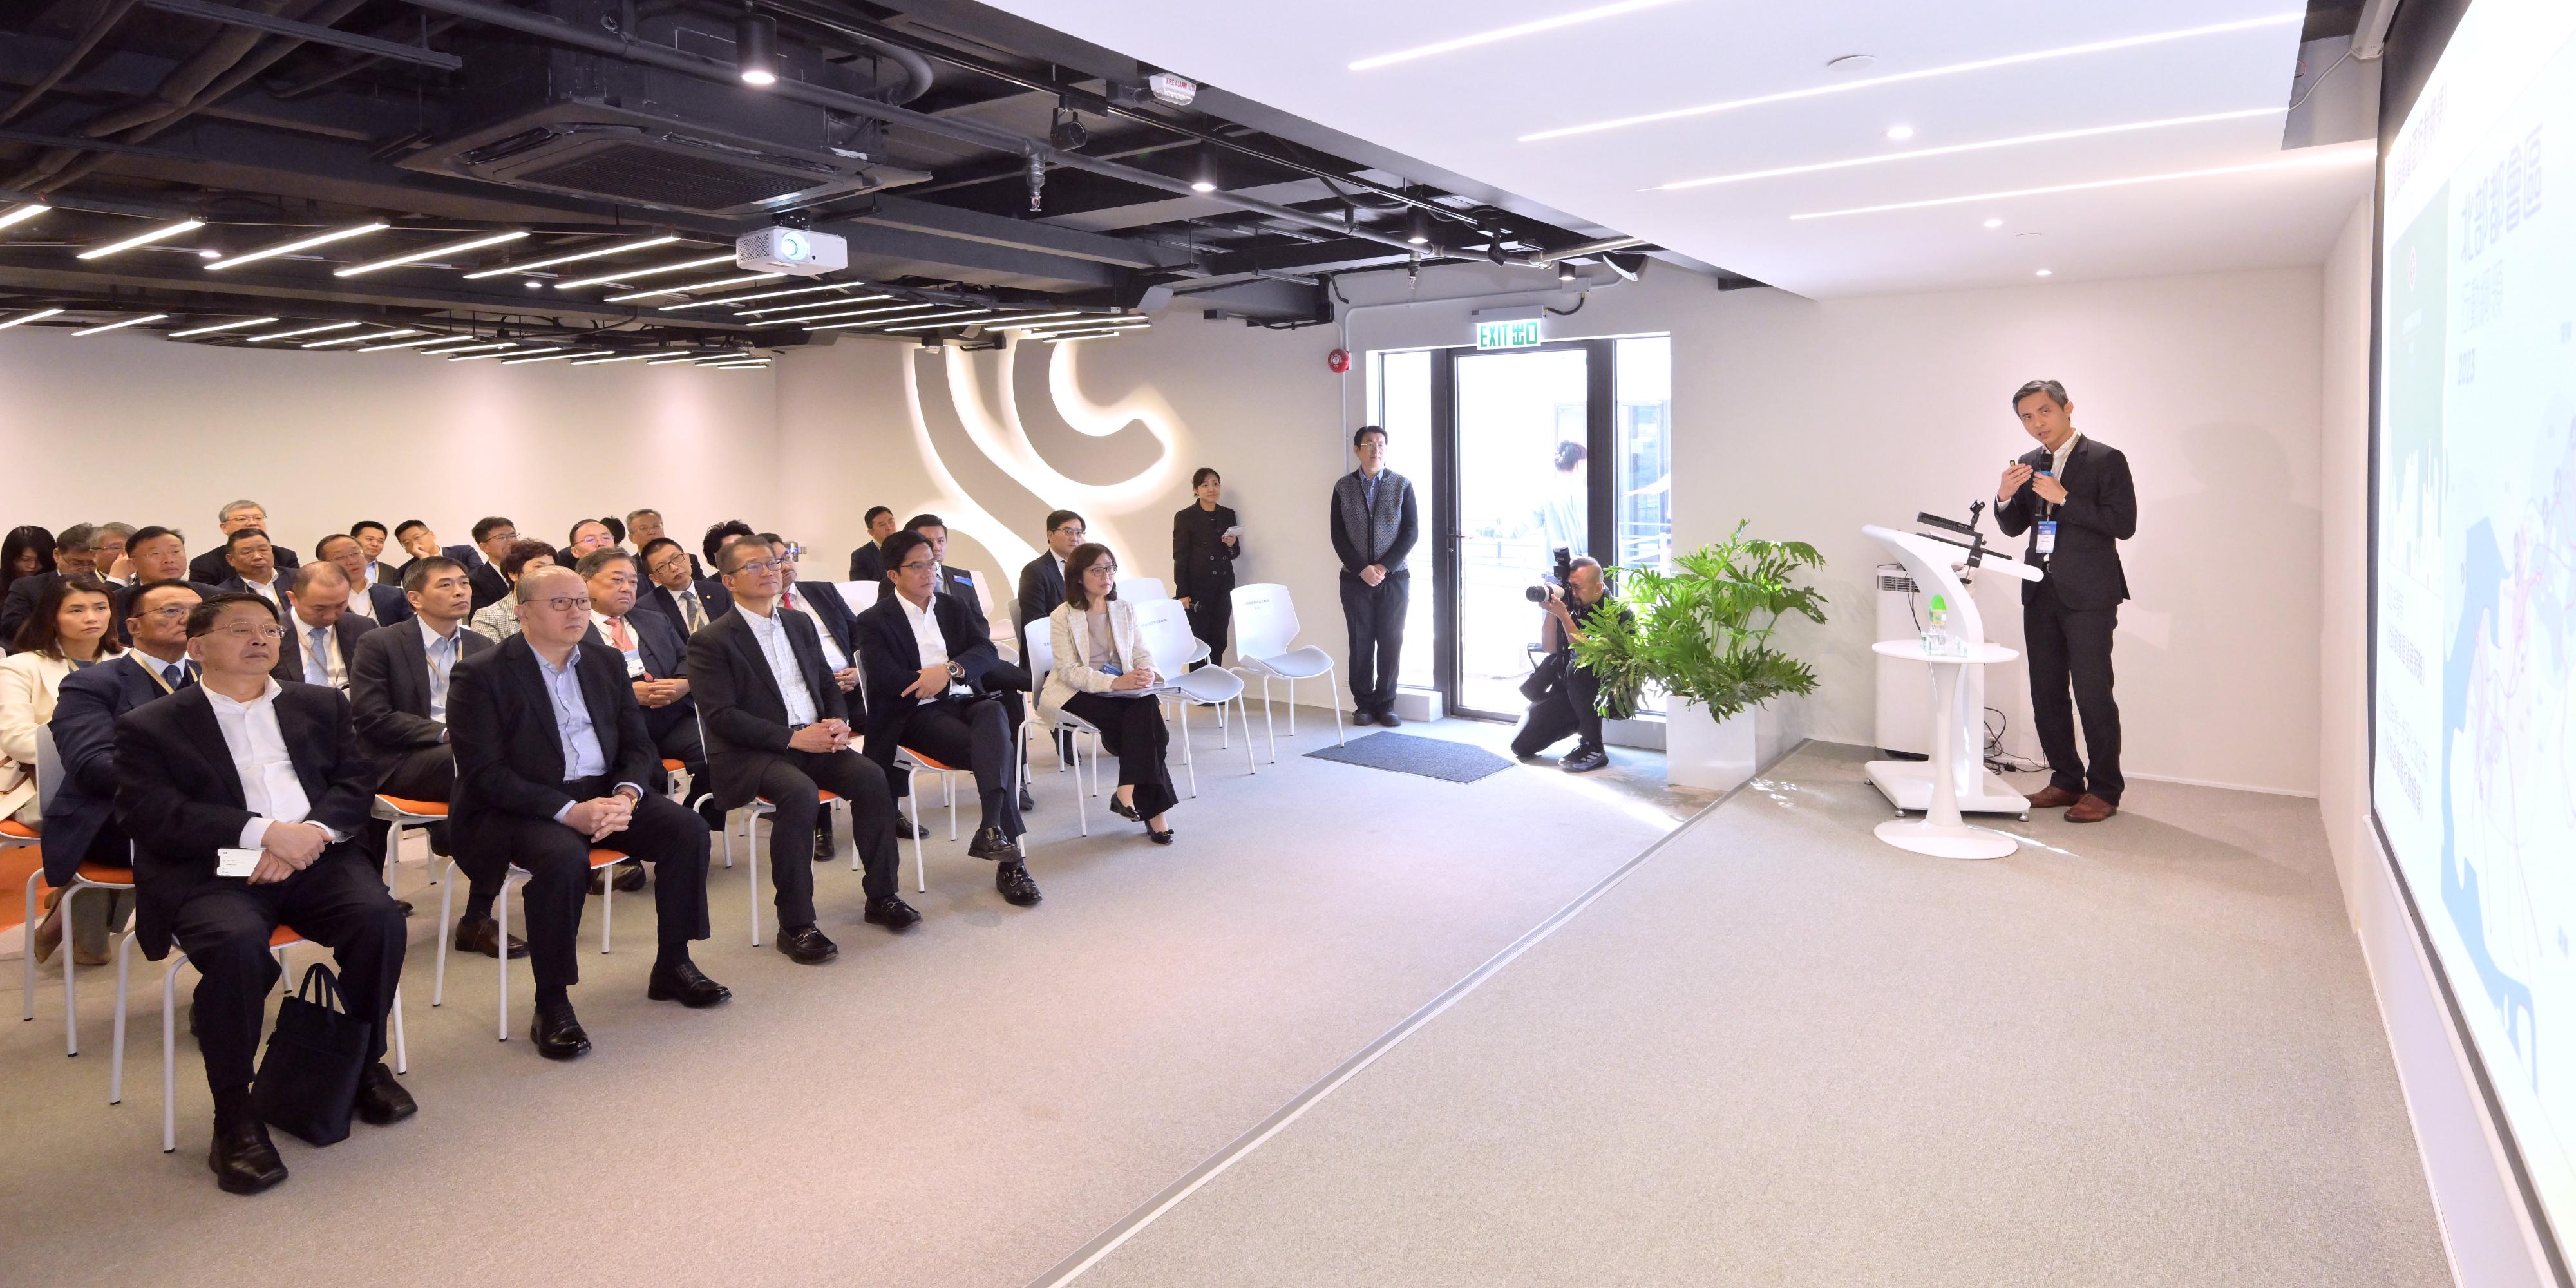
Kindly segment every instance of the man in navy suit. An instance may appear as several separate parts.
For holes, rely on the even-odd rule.
[[[926,513],[914,516],[903,529],[924,538],[933,561],[930,583],[935,592],[962,612],[974,637],[989,640],[991,628],[971,573],[944,563],[949,531],[938,515]],[[975,691],[1000,695],[1015,730],[1025,717],[1025,695],[1034,687],[1028,670],[1001,657],[996,650],[992,663],[966,682]],[[1024,812],[1035,810],[1035,799],[1024,781],[1018,788],[1018,808]],[[880,592],[879,604],[894,594],[894,562],[887,555],[887,579]],[[899,779],[897,790],[899,795],[904,791]]]
[[[862,517],[868,532],[868,541],[853,549],[849,560],[847,581],[882,580],[885,574],[882,556],[881,542],[896,530],[894,514],[887,506],[878,505],[868,509]]]
[[[409,618],[411,610],[399,585],[381,583],[370,572],[371,562],[366,558],[363,545],[356,537],[335,533],[316,544],[316,559],[338,565],[346,575],[353,589],[349,599],[348,613],[366,618],[377,626],[390,625]]]
[[[65,887],[81,864],[131,867],[127,836],[113,819],[116,792],[115,721],[126,712],[195,683],[196,669],[187,656],[186,616],[204,598],[200,587],[184,580],[162,579],[135,586],[125,597],[130,650],[110,660],[74,671],[62,681],[50,726],[64,777],[46,813],[44,859],[48,885]],[[109,946],[108,927],[122,924],[121,906],[129,895],[86,890],[75,905],[74,948],[89,960],[103,958]]]
[[[715,832],[725,827],[724,813],[712,809],[706,761],[687,674],[687,643],[677,625],[655,611],[636,612],[639,580],[633,555],[612,545],[584,555],[575,568],[591,594],[591,629],[583,643],[617,653],[661,760],[677,760],[688,777],[700,812]],[[640,861],[630,859],[619,865],[617,889],[642,890],[646,877]],[[658,775],[652,786],[657,793],[667,793],[667,779]],[[594,879],[593,893],[604,893],[603,883]]]
[[[417,1105],[382,1062],[387,1018],[400,978],[407,938],[403,915],[362,851],[356,834],[367,818],[371,773],[355,742],[348,699],[336,691],[272,678],[282,631],[272,604],[254,595],[228,594],[198,604],[187,618],[188,655],[202,667],[199,683],[133,709],[116,721],[117,820],[134,841],[138,939],[148,958],[160,961],[176,943],[199,973],[193,1009],[216,1116],[208,1163],[225,1191],[250,1194],[277,1185],[287,1174],[250,1099],[253,1067],[268,997],[281,972],[269,949],[272,932],[282,925],[335,952],[344,1009],[369,1027],[368,1043],[354,1103],[356,1117],[381,1126],[411,1116]],[[247,875],[222,874],[235,860],[246,860]]]
[[[281,622],[288,632],[278,648],[277,677],[283,681],[301,681],[347,691],[358,643],[373,627],[372,621],[348,610],[353,588],[337,564],[320,559],[296,570],[289,596],[289,609]]]
[[[2074,429],[2071,402],[2060,382],[2036,379],[2014,394],[2014,410],[2039,446],[2005,468],[1997,492],[1996,520],[2007,537],[2030,533],[2025,560],[2046,570],[2045,578],[2022,585],[2026,650],[2034,723],[2053,774],[2049,786],[2028,798],[2034,808],[2068,807],[2069,822],[2098,822],[2114,814],[2125,783],[2119,767],[2121,728],[2113,690],[2112,649],[2118,607],[2129,595],[2116,543],[2135,535],[2137,498],[2124,454]],[[2085,751],[2079,755],[2075,738],[2075,715],[2081,711]]]
[[[436,555],[454,560],[469,574],[483,562],[480,553],[471,544],[441,545],[437,534],[422,520],[414,518],[402,521],[395,529],[395,538],[409,558],[402,568],[395,569],[393,583],[400,586],[409,567],[409,561]]]
[[[476,522],[472,529],[473,538],[483,557],[468,565],[473,593],[473,608],[478,611],[509,596],[512,585],[499,566],[519,537],[514,523],[506,517],[488,516]]]
[[[283,615],[290,602],[288,579],[280,574],[278,556],[289,553],[276,549],[264,530],[254,527],[240,527],[228,534],[224,550],[231,573],[215,583],[220,591],[227,593],[253,593],[266,600]],[[201,560],[191,565],[192,572],[200,565]]]
[[[231,563],[232,546],[228,540],[226,544],[200,554],[189,565],[189,578],[202,584],[219,586],[237,571]],[[219,513],[218,531],[228,539],[235,531],[258,528],[265,535],[268,523],[264,508],[259,502],[245,499],[230,502]],[[281,548],[274,551],[274,568],[291,571],[299,562],[293,551]]]
[[[685,639],[732,609],[731,595],[718,580],[697,578],[694,574],[695,560],[678,542],[665,536],[646,542],[639,553],[643,574],[649,585],[640,591],[638,606],[664,615],[677,626]]]

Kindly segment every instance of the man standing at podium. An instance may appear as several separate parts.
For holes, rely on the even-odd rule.
[[[2113,691],[2112,647],[2118,606],[2129,594],[2116,542],[2134,536],[2138,511],[2129,467],[2122,452],[2083,435],[2072,426],[2072,406],[2064,386],[2055,380],[2033,380],[2017,389],[2012,402],[2024,428],[2041,445],[2006,467],[1996,497],[1996,520],[2007,537],[2030,533],[2025,560],[2045,570],[2045,578],[2021,586],[2034,722],[2052,773],[2049,786],[2028,798],[2033,808],[2067,807],[2068,822],[2098,822],[2115,814],[2124,784],[2119,770],[2120,722]],[[2076,747],[2074,720],[2080,711],[2089,766]]]

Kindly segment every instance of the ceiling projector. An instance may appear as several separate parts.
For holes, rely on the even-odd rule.
[[[772,226],[742,235],[736,242],[736,265],[745,270],[803,276],[817,276],[848,267],[846,240],[840,236],[792,227]]]

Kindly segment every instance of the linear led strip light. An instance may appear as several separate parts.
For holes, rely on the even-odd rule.
[[[249,343],[259,343],[300,337],[360,327],[362,322],[346,321],[329,324],[321,324],[285,331],[250,337]]]
[[[504,344],[496,346],[486,346],[493,351],[476,352],[461,350],[450,351],[451,355],[446,359],[451,362],[466,362],[492,357],[518,358],[556,352],[560,347],[550,347],[521,350],[515,353],[507,351],[518,348],[515,344]]]
[[[384,344],[368,345],[355,351],[365,353],[407,349],[453,340],[459,338],[452,335],[438,335],[434,334],[415,339],[403,340]]]
[[[1818,172],[2073,139],[2282,114],[2286,108],[2266,107],[2032,134],[2015,137],[1878,154],[1854,158],[1667,183],[1639,191],[1681,191],[1746,181]]]
[[[536,270],[675,243],[680,239],[675,234],[621,243],[520,263],[513,263],[463,274],[466,280],[477,280],[497,276],[526,274]]]
[[[1074,320],[1009,325],[989,329],[1018,330],[1036,333],[1058,330],[1085,330],[1103,328],[1132,328],[1150,326],[1152,322],[1148,318],[1107,315],[1092,315]]]
[[[2308,169],[2375,161],[2376,148],[2365,146],[2339,150],[2322,155],[2213,168],[2065,184],[1791,215],[1793,222],[2003,200],[2013,198],[2141,185],[2197,178],[2292,169]]]
[[[316,349],[366,341],[384,340],[418,334],[418,328],[401,328],[376,332],[331,338],[304,343],[298,348],[307,349]]]
[[[1044,343],[1055,344],[1107,338],[1116,338],[1125,332],[1119,329],[1102,329],[1055,334],[1044,337]]]
[[[887,319],[905,324],[885,327],[888,332],[903,332],[965,326],[967,319],[990,316],[994,310],[968,310],[955,313],[922,315],[916,318]],[[862,325],[883,325],[879,323]]]
[[[598,356],[578,357],[570,363],[575,366],[603,365],[650,359],[653,355],[649,350],[624,354],[605,354]]]
[[[39,203],[28,203],[0,214],[0,230],[31,219],[50,211],[52,207]]]
[[[206,271],[218,271],[386,230],[390,226],[380,221],[367,224],[336,229],[259,248],[223,259],[212,261],[203,265]]]
[[[245,319],[197,327],[170,333],[167,338],[180,339],[221,332],[250,326],[265,325],[280,320],[272,315]]]
[[[41,320],[62,314],[65,310],[58,307],[53,307],[34,311],[0,322],[0,330],[4,330],[24,324]]]
[[[733,263],[736,257],[730,252],[712,256],[555,283],[554,289],[567,290],[628,281],[650,276]]]
[[[907,321],[929,316],[918,311],[939,306],[926,304],[908,304],[803,315],[791,318],[773,319],[779,323],[792,323],[806,330],[836,329],[844,327],[877,325],[878,322],[833,321],[826,325],[816,325],[828,319],[875,317],[881,322]],[[890,314],[910,316],[885,316]]]
[[[335,270],[334,277],[346,278],[516,241],[531,235],[525,231],[510,231],[440,245],[400,255]]]
[[[72,332],[75,337],[88,336],[165,319],[169,316],[165,313],[152,313],[94,326]]]
[[[149,229],[141,233],[79,253],[75,258],[85,261],[98,259],[189,232],[206,226],[202,220],[187,219]]]
[[[1552,17],[1453,38],[1391,53],[1359,59],[1348,64],[1347,70],[1359,72],[1550,31],[1669,4],[1676,0],[1617,0],[1610,3]]]
[[[580,358],[598,358],[614,354],[615,350],[597,350],[581,352],[575,352],[558,348],[532,350],[525,353],[499,355],[503,365],[517,365],[526,363],[547,362]]]
[[[866,289],[862,283],[834,283],[826,285],[754,293],[661,307],[661,311],[673,311],[710,305],[730,306],[735,304],[828,292]],[[810,306],[815,303],[834,303],[894,298],[886,293],[866,296],[844,297],[840,300],[811,302],[806,305],[777,306],[761,310],[736,310],[746,315]]]
[[[449,337],[449,339],[469,341],[454,348],[431,349],[423,348],[422,356],[445,356],[454,354],[490,350],[505,349],[515,347],[515,342],[475,342],[472,336]]]
[[[681,294],[740,285],[786,276],[783,272],[763,272],[712,281],[688,284],[652,290],[648,290],[607,297],[605,302],[620,303],[659,296]]]
[[[878,293],[864,296],[849,296],[820,300],[810,300],[788,305],[776,305],[754,310],[736,310],[737,317],[776,316],[778,320],[792,320],[790,316],[821,309],[835,309],[846,305],[896,299],[892,294]]]
[[[2110,39],[1867,78],[1544,130],[1519,136],[1519,143],[1539,142],[1634,126],[1710,115],[1759,105],[1850,92],[1873,87],[1994,69],[2041,61],[2300,22],[2306,17],[2302,10],[2170,31]]]

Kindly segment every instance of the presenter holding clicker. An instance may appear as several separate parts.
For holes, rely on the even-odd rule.
[[[2000,480],[1995,515],[2006,536],[2029,534],[2025,560],[2044,569],[2045,578],[2022,584],[2025,637],[2035,725],[2052,774],[2049,786],[2028,798],[2033,808],[2067,808],[2068,822],[2096,822],[2116,814],[2123,786],[2119,765],[2121,730],[2113,689],[2112,647],[2118,607],[2129,593],[2116,543],[2135,534],[2138,509],[2129,467],[2123,453],[2075,430],[2067,391],[2055,380],[2034,380],[2017,389],[2012,406],[2038,447],[2009,464]],[[2084,752],[2076,747],[2075,718],[2081,713]]]

